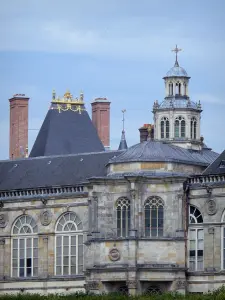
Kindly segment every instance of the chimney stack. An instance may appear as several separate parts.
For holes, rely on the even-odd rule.
[[[144,124],[140,129],[139,127],[140,137],[140,142],[142,142],[147,141],[149,133],[149,128],[151,128],[151,137],[153,140],[154,136],[154,125],[150,124]]]
[[[92,107],[92,121],[97,130],[98,135],[103,144],[106,150],[110,148],[110,102],[106,99],[108,98],[97,98],[91,103]]]
[[[26,94],[16,94],[11,98],[9,99],[10,105],[10,141],[9,158],[11,159],[15,159],[21,157],[25,157],[26,155],[28,144],[28,108],[29,98],[24,95]]]

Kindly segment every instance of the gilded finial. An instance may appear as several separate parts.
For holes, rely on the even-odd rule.
[[[25,151],[25,156],[27,159],[28,155],[28,146],[27,144]]]

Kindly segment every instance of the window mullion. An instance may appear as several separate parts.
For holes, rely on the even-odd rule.
[[[27,277],[27,258],[26,243],[27,239],[25,237],[24,240],[24,277]]]
[[[158,205],[156,208],[156,219],[157,217],[156,222],[156,233],[158,238]]]
[[[20,276],[18,275],[20,275],[19,271],[20,273],[20,238],[18,238],[18,248],[17,257],[18,269],[17,274],[19,278]]]
[[[64,271],[63,257],[64,253],[63,249],[64,251],[64,236],[62,236],[61,239],[61,247],[62,245],[61,249],[62,253],[61,251],[61,272],[62,276],[64,273],[63,269]]]
[[[71,238],[70,234],[68,237],[68,249],[69,247],[68,252],[68,274],[71,275],[71,269],[70,271],[71,265],[70,261],[71,257],[71,250],[70,252],[71,242],[70,240]]]
[[[78,235],[76,235],[76,240],[75,238],[76,242],[76,274],[78,274],[78,265],[79,261],[78,256],[78,246],[79,248],[78,239]]]
[[[195,269],[197,272],[198,268],[198,264],[197,266],[198,258],[198,236],[197,238],[198,233],[198,229],[195,229],[195,237],[196,241],[195,246],[196,250],[195,255],[195,264],[196,264]]]
[[[33,276],[34,262],[34,254],[33,256],[34,250],[34,240],[32,236],[31,241],[31,276]]]

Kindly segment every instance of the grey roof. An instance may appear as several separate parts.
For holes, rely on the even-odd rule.
[[[180,67],[178,63],[177,64],[175,63],[174,67],[173,67],[167,72],[165,77],[163,78],[168,77],[186,77],[190,78],[189,77],[187,73],[184,68]]]
[[[125,136],[125,132],[123,129],[120,142],[118,150],[126,150],[128,148]]]
[[[225,149],[213,162],[209,165],[203,173],[202,175],[208,175],[225,174]]]
[[[133,162],[143,161],[144,162],[177,162],[179,163],[196,165],[207,166],[215,160],[218,156],[218,154],[210,150],[204,148],[200,151],[185,149],[165,142],[149,140],[144,142],[137,144],[129,148],[116,157],[110,160],[110,163]]]
[[[160,105],[159,108],[186,108],[199,109],[198,103],[193,102],[188,99],[186,99],[183,97],[179,97],[175,96],[177,97],[169,97],[164,100]]]
[[[106,169],[105,167],[109,160],[115,156],[121,153],[121,151],[104,151],[106,152],[79,154],[75,155],[55,156],[46,157],[30,158],[15,160],[0,161],[0,190],[12,190],[45,187],[82,184],[80,183],[87,182],[87,178],[95,176],[106,176]]]
[[[96,129],[93,124],[86,110],[80,112],[75,112],[71,110],[63,111],[59,111],[52,105],[47,114],[39,132],[30,154],[30,157],[48,156],[53,155],[58,155],[95,152],[104,151],[104,147],[98,136]]]

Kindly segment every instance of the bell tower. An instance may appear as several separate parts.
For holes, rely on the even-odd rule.
[[[165,96],[164,101],[161,102],[155,101],[153,106],[154,122],[154,138],[157,140],[162,140],[169,143],[172,143],[181,147],[194,149],[198,150],[202,143],[200,132],[200,122],[202,110],[200,100],[198,103],[191,101],[189,94],[189,81],[191,77],[189,77],[185,69],[180,66],[178,60],[178,54],[182,49],[178,48],[177,46],[171,51],[175,52],[175,61],[174,65],[166,74],[163,78],[165,85]]]

